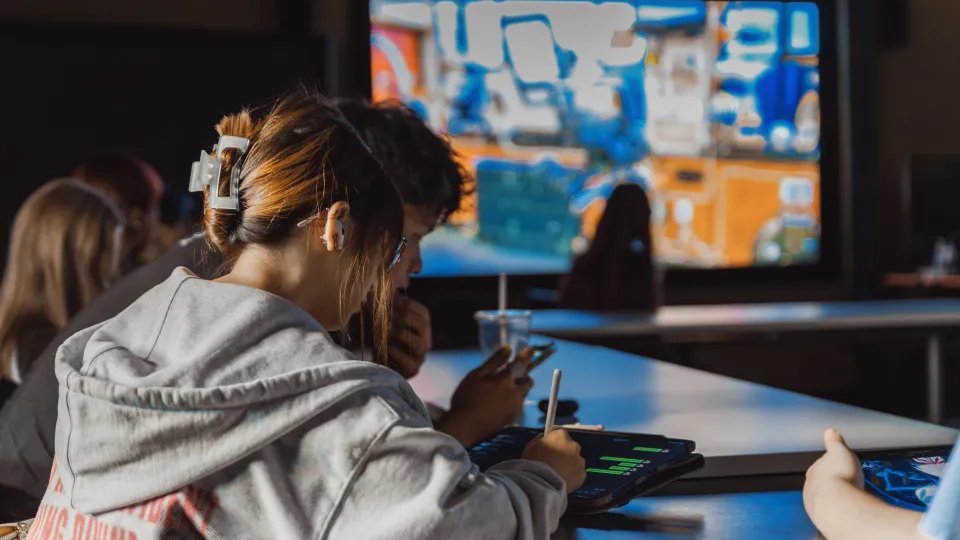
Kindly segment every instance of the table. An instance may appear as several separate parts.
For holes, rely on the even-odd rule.
[[[945,329],[960,327],[960,299],[921,299],[860,302],[751,304],[706,306],[674,306],[662,308],[655,314],[602,313],[562,310],[544,310],[533,312],[533,330],[540,334],[571,339],[628,337],[645,335],[676,336],[710,333],[738,334],[780,332],[920,329],[926,334],[927,354],[928,419],[936,424],[942,422],[944,417],[942,342],[940,333]]]
[[[602,423],[607,429],[661,434],[697,441],[699,451],[707,457],[705,468],[688,477],[692,482],[736,476],[802,473],[822,453],[822,433],[828,426],[840,429],[854,449],[953,444],[958,432],[947,428],[836,403],[703,372],[608,349],[559,340],[557,354],[532,374],[535,384],[520,423],[531,426],[543,425],[535,402],[547,396],[553,367],[565,370],[560,396],[579,400],[578,419],[585,423]],[[583,540],[629,538],[783,538],[812,539],[818,536],[805,514],[799,491],[643,497],[616,511],[600,516],[563,521],[554,538]],[[477,351],[432,352],[419,375],[410,382],[424,400],[448,407],[450,395],[464,375],[483,361]]]
[[[625,507],[610,513],[573,519],[565,518],[553,538],[559,540],[595,540],[630,538],[641,538],[646,540],[686,538],[693,539],[787,539],[810,540],[818,538],[818,533],[806,514],[799,491],[672,497],[646,497],[635,500]]]
[[[944,275],[916,273],[890,273],[885,275],[883,281],[884,285],[892,287],[913,288],[931,288],[954,289],[960,289],[960,276],[954,275]]]
[[[957,436],[956,430],[729,378],[609,349],[560,340],[557,354],[531,374],[535,382],[520,424],[532,426],[543,426],[537,402],[548,397],[553,367],[565,370],[560,399],[575,399],[579,402],[578,420],[587,424],[602,424],[609,430],[658,434],[694,440],[707,461],[706,466],[692,477],[720,477],[766,474],[802,473],[821,454],[823,431],[831,426],[841,431],[851,446],[861,450],[897,447],[953,444]],[[448,407],[450,395],[463,376],[482,361],[477,351],[443,351],[430,353],[421,373],[410,382],[425,401]]]

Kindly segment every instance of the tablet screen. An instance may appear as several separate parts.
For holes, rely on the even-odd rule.
[[[692,448],[685,442],[652,435],[617,434],[598,432],[570,431],[570,436],[581,445],[581,453],[586,463],[587,478],[582,486],[571,496],[590,498],[616,493],[618,489],[633,485],[638,477],[648,475],[664,467],[675,463],[689,455]],[[543,431],[538,429],[514,427],[505,430],[493,438],[480,443],[469,450],[471,458],[483,471],[500,462],[519,458],[527,443]]]
[[[950,447],[933,449],[873,452],[862,453],[860,457],[867,491],[891,504],[904,508],[921,512],[925,511],[935,495],[945,468],[950,451]]]

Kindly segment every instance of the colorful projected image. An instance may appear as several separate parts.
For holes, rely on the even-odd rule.
[[[654,209],[653,234],[656,259],[665,266],[719,268],[816,263],[819,257],[820,197],[819,13],[814,2],[711,2],[683,0],[579,1],[569,0],[371,0],[373,99],[399,99],[414,108],[438,131],[449,135],[476,180],[476,189],[447,227],[424,240],[425,273],[439,275],[564,272],[575,255],[587,249],[606,200],[617,184],[631,182],[645,187]]]

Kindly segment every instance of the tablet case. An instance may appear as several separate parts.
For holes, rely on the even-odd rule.
[[[609,499],[586,499],[575,497],[569,497],[567,509],[564,515],[584,515],[601,513],[624,506],[634,499],[647,494],[681,477],[704,467],[705,461],[703,456],[692,452],[695,447],[695,443],[691,441],[685,441],[689,446],[691,452],[684,460],[654,473],[632,488]],[[641,434],[604,431],[600,433],[608,435],[643,435]],[[661,435],[654,435],[658,437],[667,438]]]
[[[693,453],[689,455],[687,459],[668,468],[660,471],[646,478],[644,482],[608,501],[594,499],[590,500],[585,500],[572,497],[568,499],[568,507],[565,515],[581,515],[603,513],[626,505],[634,499],[650,493],[663,486],[683,476],[704,467],[705,460],[702,455]]]

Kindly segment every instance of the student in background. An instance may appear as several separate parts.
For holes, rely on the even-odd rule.
[[[399,192],[404,203],[403,233],[407,243],[403,256],[391,273],[395,287],[387,346],[387,365],[408,380],[419,372],[432,346],[431,314],[428,308],[405,294],[412,276],[422,270],[420,243],[459,208],[462,197],[467,192],[467,173],[461,164],[460,156],[451,148],[448,140],[432,131],[416,111],[399,102],[368,103],[365,99],[335,99],[336,106],[358,130],[377,158],[387,165],[388,174]],[[437,429],[454,437],[466,448],[498,433],[522,414],[524,400],[532,382],[527,378],[520,384],[495,378],[485,378],[474,372],[467,376],[456,389],[449,411],[427,404]],[[369,327],[372,323],[372,308],[376,302],[365,302],[363,313],[351,321],[352,346],[359,346],[361,320]],[[370,349],[372,340],[364,344]]]
[[[400,103],[392,102],[372,104],[360,99],[340,99],[335,102],[347,119],[355,125],[381,161],[389,164],[388,171],[404,202],[404,234],[407,244],[404,254],[393,272],[393,281],[396,286],[388,345],[388,365],[407,379],[415,377],[433,346],[430,310],[406,294],[412,276],[422,270],[420,242],[459,208],[462,196],[467,192],[467,175],[458,156],[446,139],[432,131],[414,110]],[[455,399],[449,412],[430,406],[438,430],[452,435],[467,448],[496,433],[521,415],[526,392],[512,385],[481,389],[482,382],[469,376],[458,389],[457,395],[468,399]],[[367,324],[372,320],[368,301],[362,317]],[[360,316],[352,323],[351,334],[357,338]]]
[[[106,153],[87,160],[75,169],[73,176],[105,192],[114,200],[121,210],[127,223],[124,233],[124,242],[121,269],[124,274],[128,273],[151,260],[159,254],[154,247],[158,227],[160,204],[163,193],[163,182],[158,172],[148,164],[135,156],[123,153]]]
[[[119,265],[124,221],[118,209],[103,194],[76,180],[66,179],[48,182],[29,197],[18,212],[13,225],[7,262],[0,291],[0,368],[7,391],[7,396],[0,390],[0,405],[6,400],[13,385],[20,383],[34,360],[60,330],[66,326],[72,317],[119,278]]]
[[[899,540],[960,540],[960,444],[956,445],[932,502],[924,514],[892,506],[865,492],[863,473],[860,460],[846,445],[842,436],[832,428],[825,433],[826,453],[808,470],[803,491],[804,506],[813,523],[827,540],[870,540],[874,539]]]
[[[432,346],[430,314],[425,306],[405,294],[412,275],[418,274],[422,268],[420,245],[422,240],[459,208],[462,196],[466,193],[467,172],[462,167],[460,159],[447,140],[433,132],[414,110],[400,103],[392,102],[372,104],[360,99],[339,99],[337,105],[350,122],[355,125],[381,161],[389,164],[389,173],[404,202],[404,234],[408,241],[405,255],[394,273],[394,282],[397,288],[393,304],[394,310],[389,347],[391,366],[407,379],[415,376]]]
[[[615,188],[608,200],[589,249],[574,261],[572,270],[561,285],[559,304],[560,308],[605,311],[655,311],[662,303],[662,274],[655,265],[652,254],[653,245],[650,226],[651,206],[642,186],[634,184],[621,184]]]
[[[229,142],[242,148],[223,151],[222,168],[207,191],[206,239],[230,260],[230,271],[216,280],[207,281],[181,268],[110,321],[76,334],[62,345],[56,361],[63,415],[57,421],[57,456],[35,529],[62,522],[64,539],[80,538],[103,525],[120,536],[152,537],[174,535],[234,538],[545,538],[556,528],[568,495],[586,476],[578,445],[561,428],[529,444],[522,460],[503,463],[480,475],[458,441],[433,429],[421,402],[400,374],[374,363],[359,361],[332,341],[327,331],[341,329],[371,291],[377,301],[372,332],[379,362],[385,361],[393,287],[389,273],[404,251],[402,202],[383,165],[337,109],[315,93],[297,91],[260,116],[243,113],[226,117],[219,126],[221,151]],[[240,187],[236,210],[210,206],[214,188],[227,199],[233,177]],[[480,376],[491,375],[509,358],[507,350],[485,363]],[[149,518],[156,508],[169,519]]]

